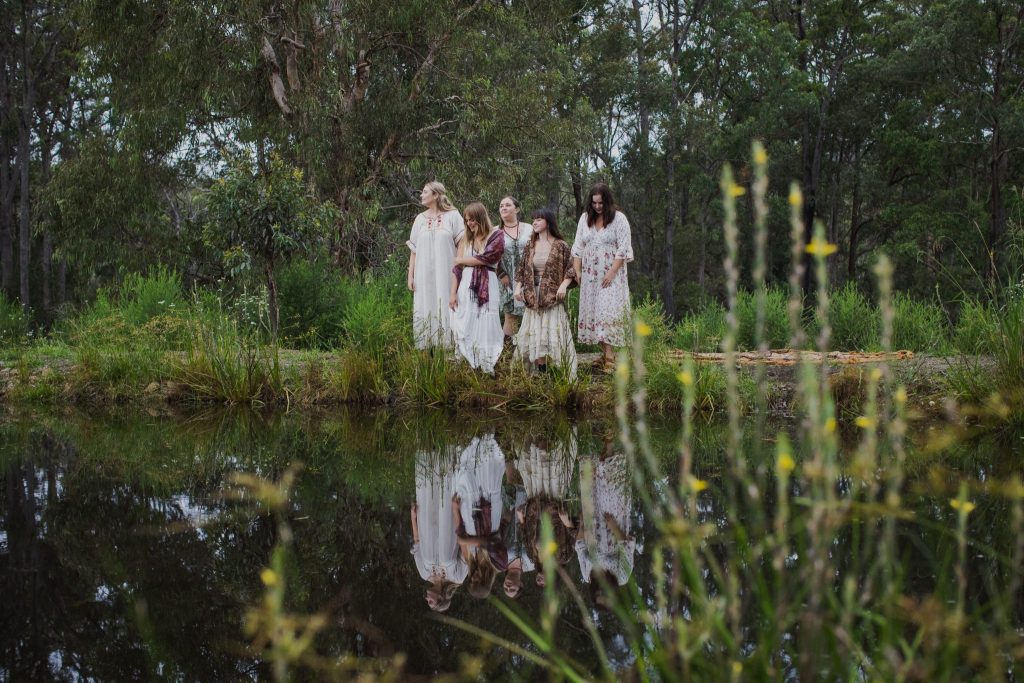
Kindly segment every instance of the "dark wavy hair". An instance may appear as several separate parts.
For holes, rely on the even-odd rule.
[[[594,210],[592,201],[593,195],[600,195],[603,203],[603,209],[601,215],[603,218],[604,226],[608,226],[614,219],[617,209],[610,189],[608,185],[602,182],[598,182],[592,186],[586,197],[586,203],[587,223],[591,228],[595,224],[598,218],[599,214]]]
[[[565,241],[558,228],[556,215],[550,210],[545,208],[541,208],[534,211],[531,216],[531,221],[542,217],[547,223],[548,230],[555,239]],[[538,233],[534,232],[531,238],[531,243],[534,243],[539,237]]]

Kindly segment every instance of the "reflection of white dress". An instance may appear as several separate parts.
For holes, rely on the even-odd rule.
[[[416,348],[423,349],[437,346],[450,347],[452,342],[448,304],[450,295],[451,275],[455,257],[457,242],[462,239],[465,229],[463,218],[457,210],[451,210],[431,219],[425,212],[420,214],[415,219],[407,245],[416,256],[414,279],[415,287],[413,302],[413,329]]]
[[[421,452],[417,455],[416,472],[416,499],[419,542],[414,545],[412,551],[418,571],[423,579],[429,581],[433,577],[440,577],[457,584],[463,583],[469,571],[459,552],[451,506],[451,498],[455,491],[455,474],[452,463],[435,453]]]
[[[500,526],[503,507],[502,490],[502,482],[505,470],[505,459],[493,435],[489,434],[482,437],[475,437],[461,455],[455,480],[455,486],[461,500],[461,515],[468,535],[475,536],[480,535],[473,518],[473,509],[482,498],[488,499],[491,508],[490,521],[491,532],[497,532]]]
[[[500,297],[499,282],[494,270],[488,270],[488,302],[482,306],[477,305],[470,290],[470,285],[472,278],[472,269],[467,267],[463,271],[457,292],[457,309],[451,312],[451,327],[455,338],[458,354],[467,360],[471,367],[481,369],[488,373],[493,373],[495,365],[503,349],[504,335],[500,319]],[[477,253],[471,244],[467,244],[464,254],[468,257],[476,256]]]
[[[566,447],[560,444],[549,450],[545,450],[532,443],[527,448],[524,454],[517,460],[516,465],[522,477],[527,496],[531,498],[542,495],[561,500],[567,497],[571,483],[577,456],[575,433]]]
[[[594,516],[583,520],[588,540],[578,539],[575,545],[583,581],[590,583],[592,569],[605,570],[614,575],[619,585],[624,585],[632,572],[637,541],[630,536],[631,491],[625,457],[620,454],[594,464],[593,486],[590,493]],[[613,518],[626,539],[618,539],[612,526],[606,519],[606,514]]]

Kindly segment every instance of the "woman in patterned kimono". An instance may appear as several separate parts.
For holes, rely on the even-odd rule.
[[[416,348],[425,349],[436,347],[450,348],[453,344],[450,315],[447,309],[451,272],[455,261],[456,249],[464,234],[465,227],[462,215],[451,204],[443,184],[434,180],[425,184],[419,199],[426,210],[416,216],[407,245],[411,251],[409,263],[407,282],[409,290],[413,292],[413,329]]]
[[[626,341],[626,329],[631,313],[626,264],[633,260],[630,226],[626,217],[615,205],[609,187],[603,183],[597,183],[591,188],[586,212],[580,217],[572,250],[574,269],[580,285],[578,332],[578,342],[600,344],[603,354],[593,362],[594,368],[608,371],[614,367],[614,347],[624,346]]]

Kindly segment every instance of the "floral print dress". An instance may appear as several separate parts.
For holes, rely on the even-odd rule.
[[[504,251],[498,270],[499,278],[504,275],[508,276],[511,284],[507,287],[501,284],[501,295],[500,308],[502,313],[517,316],[522,316],[524,312],[524,303],[514,300],[514,276],[530,242],[532,235],[532,226],[527,223],[520,222],[518,226],[518,238],[514,239],[506,230],[502,229],[505,244]]]
[[[587,213],[580,217],[571,256],[581,259],[578,330],[579,343],[605,343],[618,347],[624,346],[626,341],[626,329],[631,313],[626,263],[633,261],[630,227],[625,215],[618,210],[610,224],[599,230],[587,225]],[[602,281],[616,259],[624,259],[624,264],[608,288],[601,287]]]

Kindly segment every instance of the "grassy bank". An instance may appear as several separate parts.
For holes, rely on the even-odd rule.
[[[68,313],[42,335],[15,304],[0,302],[0,357],[6,402],[100,404],[148,401],[273,405],[396,404],[522,410],[611,410],[614,394],[608,378],[582,369],[576,379],[557,372],[532,377],[506,353],[492,378],[446,356],[416,351],[411,334],[411,298],[404,286],[404,269],[393,261],[385,270],[344,279],[328,267],[301,262],[285,270],[281,278],[281,338],[271,343],[266,298],[261,291],[187,290],[176,273],[163,269],[126,276],[117,291],[101,291],[92,304]],[[964,301],[954,322],[939,304],[893,298],[890,346],[922,353],[959,357],[946,373],[907,379],[922,406],[935,405],[948,396],[970,405],[1018,405],[1024,373],[1020,339],[1024,337],[1024,297],[1007,294],[1000,304]],[[651,329],[645,349],[647,398],[652,410],[677,410],[684,404],[679,362],[670,358],[671,350],[720,351],[728,323],[725,306],[710,300],[672,324],[657,301],[645,300],[634,305],[636,317]],[[758,324],[769,348],[787,347],[798,337],[808,347],[821,336],[823,314],[811,312],[798,317],[799,335],[791,329],[788,297],[781,289],[765,289],[760,324],[756,294],[737,291],[735,349],[756,349]],[[880,350],[882,343],[882,309],[849,284],[828,296],[829,348],[844,350]],[[721,367],[700,364],[696,370],[696,407],[712,412],[726,404],[726,377]],[[864,370],[851,368],[834,376],[836,398],[851,397],[853,412],[863,399]],[[754,405],[757,376],[742,375],[738,391],[743,405]],[[768,375],[778,405],[787,404],[792,382]]]

